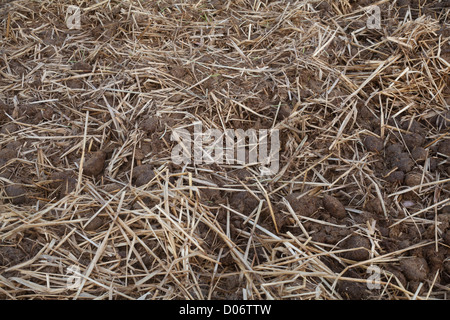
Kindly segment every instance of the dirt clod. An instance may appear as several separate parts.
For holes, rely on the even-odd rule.
[[[405,134],[403,137],[405,144],[408,148],[409,150],[413,150],[415,147],[419,147],[422,146],[425,141],[425,138],[421,135],[417,133],[412,133],[408,134]]]
[[[220,191],[218,189],[212,188],[203,188],[205,189],[201,189],[200,195],[202,200],[206,201],[208,203],[215,203],[219,201],[221,197]]]
[[[257,206],[259,205],[259,201],[252,195],[249,192],[243,191],[239,192],[234,192],[231,196],[229,201],[232,208],[246,215],[247,215],[254,211]]]
[[[308,217],[313,215],[319,208],[319,204],[317,198],[307,195],[301,195],[301,193],[293,193],[286,196],[286,200],[287,200],[294,211],[299,215]]]
[[[17,248],[6,246],[0,246],[0,265],[3,266],[12,266],[17,264],[21,262],[25,257],[25,255],[23,251]]]
[[[417,162],[419,163],[423,163],[426,159],[428,154],[427,150],[421,147],[416,147],[412,150],[411,154],[412,158]]]
[[[332,196],[328,195],[324,195],[323,201],[323,205],[325,209],[326,210],[333,216],[339,219],[346,217],[346,211],[344,205],[336,198]]]
[[[150,117],[142,122],[141,124],[141,128],[145,131],[151,134],[152,133],[153,133],[157,130],[159,126],[159,122],[158,118],[154,117]]]
[[[106,153],[103,151],[98,151],[94,153],[84,162],[83,169],[83,173],[89,176],[95,176],[99,174],[103,171],[106,158]]]
[[[104,221],[101,217],[97,216],[91,220],[84,228],[84,230],[89,231],[95,231],[101,227],[104,223]]]
[[[339,281],[337,288],[339,292],[345,299],[354,300],[362,300],[366,299],[368,295],[367,290],[367,286],[363,283],[352,281],[342,280],[344,281]]]
[[[280,120],[282,120],[289,117],[291,113],[291,109],[288,105],[284,105],[284,104],[280,106],[279,112],[278,116]]]
[[[25,202],[26,200],[26,194],[27,192],[25,188],[19,185],[13,184],[14,185],[10,185],[5,188],[6,194],[11,202],[12,203],[18,205],[16,204],[21,204]]]
[[[0,133],[7,135],[16,132],[18,130],[18,126],[16,124],[12,123],[8,123],[8,124],[3,125],[0,130]]]
[[[15,150],[11,148],[5,148],[1,150],[0,151],[0,159],[3,159],[5,162],[12,159],[16,157],[17,153],[16,150]]]
[[[70,176],[63,180],[62,187],[60,193],[61,196],[65,196],[69,194],[75,190],[77,185],[77,180],[74,178]]]
[[[173,66],[170,72],[173,77],[177,79],[181,79],[185,76],[187,72],[186,69],[181,66]]]
[[[50,188],[59,190],[59,197],[63,197],[69,194],[76,189],[77,183],[77,181],[73,175],[69,172],[57,172],[52,174],[49,178],[50,182]]]
[[[429,270],[427,262],[424,258],[420,257],[413,257],[409,258],[403,259],[400,262],[400,266],[405,277],[410,281],[424,281],[427,277]]]
[[[89,64],[85,62],[79,61],[81,62],[78,62],[73,65],[72,66],[72,70],[84,73],[91,72],[92,70],[92,66]]]
[[[450,140],[444,140],[439,143],[438,152],[448,157],[450,157]]]
[[[135,151],[135,155],[134,155],[136,160],[143,160],[145,157],[145,153],[140,149],[136,149]]]
[[[155,176],[154,172],[153,171],[153,166],[148,164],[144,164],[146,165],[142,165],[134,167],[133,172],[133,178],[132,180],[135,186],[139,187],[144,185],[151,181]]]
[[[404,181],[407,186],[413,187],[421,184],[422,178],[422,174],[421,174],[417,172],[410,172],[406,174],[405,179]]]
[[[383,150],[383,140],[377,137],[371,135],[369,136],[364,137],[363,142],[364,146],[366,147],[368,151],[375,152],[379,152]]]
[[[449,229],[445,231],[442,236],[444,242],[448,245],[450,245],[450,229]]]
[[[362,248],[354,250],[349,251],[344,253],[343,256],[348,259],[357,261],[361,261],[369,259],[370,241],[366,238],[359,235],[353,235],[346,240],[343,245],[343,248],[348,249],[352,249],[362,247]]]
[[[388,158],[388,162],[392,168],[396,167],[399,171],[408,172],[413,168],[414,164],[413,160],[409,157],[409,154],[405,152],[400,152],[402,153],[392,154],[390,158]]]
[[[386,155],[389,157],[391,157],[401,153],[403,150],[403,149],[402,145],[398,143],[396,143],[389,145],[386,149]]]
[[[391,183],[399,183],[399,184],[403,183],[405,175],[406,174],[402,171],[396,170],[398,171],[391,172],[386,178],[387,181]]]
[[[9,119],[7,115],[6,114],[10,112],[10,110],[9,106],[4,103],[0,101],[0,124],[2,124],[8,121]]]
[[[383,214],[383,208],[381,202],[379,198],[369,200],[366,204],[366,210],[368,210],[370,212],[377,214]]]
[[[404,275],[401,271],[397,266],[389,266],[385,269],[387,269],[387,271],[391,272],[395,278],[393,279],[399,280],[397,281],[405,287],[406,287],[407,283],[406,279]]]
[[[450,260],[446,260],[444,263],[444,268],[447,273],[450,274]]]

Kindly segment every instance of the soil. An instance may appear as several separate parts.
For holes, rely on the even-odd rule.
[[[400,267],[407,280],[412,281],[424,281],[429,273],[429,268],[426,259],[419,257],[411,257],[400,261]]]
[[[72,70],[76,72],[78,72],[87,73],[92,71],[92,66],[89,64],[85,62],[80,61],[72,65]]]
[[[377,152],[378,152],[382,151],[383,147],[383,142],[380,138],[372,136],[368,136],[364,138],[363,143],[365,147],[366,147],[368,151]]]
[[[16,204],[23,204],[26,200],[26,193],[27,193],[26,189],[19,185],[10,185],[5,188],[5,191],[8,198],[11,203]]]
[[[339,200],[332,196],[326,195],[325,195],[323,199],[323,205],[325,209],[326,210],[334,217],[338,219],[343,219],[346,215],[346,211],[344,206]]]
[[[353,235],[345,240],[342,247],[346,249],[354,249],[356,250],[351,250],[344,253],[343,254],[344,257],[351,260],[360,261],[368,260],[370,256],[370,241],[365,237],[357,235]]]
[[[422,174],[419,172],[410,172],[406,174],[404,181],[405,185],[409,186],[410,187],[414,187],[421,184],[422,178]]]
[[[397,170],[388,174],[387,178],[386,176],[386,181],[393,184],[402,184],[404,180],[405,174],[403,171]]]
[[[104,221],[101,217],[96,216],[96,217],[91,220],[91,222],[84,227],[84,230],[93,232],[98,230],[99,228],[103,226],[105,222]]]
[[[369,291],[364,283],[355,282],[346,280],[338,282],[337,289],[342,296],[346,299],[353,300],[364,300],[368,298],[370,294]],[[343,276],[355,279],[362,279],[362,277],[357,273],[350,270],[343,274]]]
[[[244,191],[240,192],[236,192],[231,195],[229,199],[230,205],[232,208],[246,215],[248,215],[253,212],[258,205],[259,205],[259,201],[252,195],[248,192]]]
[[[450,157],[450,140],[446,139],[448,140],[444,140],[439,143],[438,152],[445,156]]]
[[[51,175],[49,181],[50,179],[50,186],[52,190],[50,191],[55,192],[58,194],[59,198],[61,198],[69,194],[76,189],[77,181],[74,176],[71,172],[56,172]]]
[[[443,14],[447,2],[404,0],[381,3],[382,29],[368,29],[364,9],[372,1],[274,1],[240,2],[202,1],[180,5],[173,1],[109,2],[92,7],[82,2],[82,30],[68,29],[64,19],[65,3],[45,0],[27,5],[22,0],[0,5],[0,22],[6,26],[0,49],[0,298],[31,299],[86,299],[91,298],[138,299],[146,294],[155,299],[244,299],[317,299],[410,299],[416,292],[418,299],[448,299],[450,280],[450,109],[450,36],[448,15]],[[263,176],[259,163],[174,163],[171,153],[177,145],[171,134],[178,128],[193,134],[196,120],[206,129],[278,130],[280,140],[279,169],[275,175]],[[75,264],[89,274],[80,294],[63,286],[67,268]],[[382,289],[369,289],[369,265],[380,268]],[[52,290],[32,290],[25,283],[34,283]],[[15,281],[13,290],[5,281]]]
[[[92,176],[96,176],[100,174],[103,171],[105,163],[106,157],[106,153],[103,151],[97,151],[88,157],[83,166],[83,172],[87,175]]]
[[[380,215],[383,213],[383,209],[382,204],[379,198],[368,200],[365,206],[365,209],[370,212],[374,214]]]
[[[428,151],[425,149],[421,147],[416,147],[411,151],[411,155],[414,161],[415,161],[418,163],[423,164],[427,158],[428,156]]]
[[[155,176],[152,165],[146,164],[147,165],[142,165],[134,167],[133,172],[133,176],[132,180],[135,186],[139,187],[144,185],[151,181]]]
[[[157,118],[153,117],[149,117],[141,123],[141,128],[149,134],[156,132],[159,127],[159,121]]]

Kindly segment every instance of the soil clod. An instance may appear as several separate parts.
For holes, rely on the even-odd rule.
[[[412,150],[411,154],[412,158],[417,162],[419,163],[423,163],[426,159],[428,154],[427,150],[421,147],[416,147]]]
[[[349,249],[360,248],[358,249],[349,251],[344,253],[343,256],[348,259],[358,261],[363,261],[369,259],[370,253],[369,255],[370,245],[370,241],[366,238],[359,235],[353,235],[344,241],[343,248]]]
[[[10,185],[5,188],[6,194],[11,202],[12,203],[16,205],[21,204],[23,204],[26,200],[26,196],[27,192],[25,188],[19,185],[13,184],[15,185]]]
[[[407,173],[404,180],[406,185],[412,187],[416,186],[421,184],[422,178],[422,174],[421,174],[417,172],[410,172],[408,173]]]
[[[323,201],[323,205],[325,209],[326,210],[334,217],[341,219],[347,216],[346,211],[344,205],[336,198],[332,196],[328,195],[324,195]]]
[[[403,259],[400,262],[400,266],[405,277],[410,281],[424,281],[427,277],[429,269],[427,262],[424,258],[418,257],[413,257],[409,258]]]
[[[95,231],[100,228],[104,224],[104,220],[101,217],[97,216],[91,220],[84,228],[84,230],[89,231]]]
[[[96,176],[102,172],[103,171],[106,158],[106,153],[103,151],[98,151],[94,153],[84,162],[83,169],[83,173],[89,176]]]
[[[24,1],[2,0],[0,6],[1,43],[0,48],[0,300],[50,299],[205,300],[241,299],[303,299],[446,300],[450,283],[450,179],[450,52],[447,1],[394,0],[390,1],[349,0],[259,1],[96,1]],[[80,28],[70,28],[74,12],[64,12],[77,3],[82,7]],[[65,282],[78,274],[83,275],[83,286],[72,289]],[[366,9],[374,3],[381,11],[380,22]],[[373,279],[381,288],[368,288]]]
[[[301,193],[292,193],[287,196],[286,199],[289,203],[293,210],[299,215],[309,217],[313,215],[319,208],[319,204],[317,198],[307,195],[301,195]]]
[[[137,166],[133,169],[133,179],[132,179],[135,186],[139,187],[144,185],[151,181],[155,176],[155,174],[153,171],[153,166],[148,164]]]
[[[383,149],[383,140],[377,137],[373,136],[369,135],[371,136],[367,136],[363,139],[363,143],[367,150],[373,152],[381,152]]]

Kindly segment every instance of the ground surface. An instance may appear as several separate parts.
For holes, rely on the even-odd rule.
[[[448,299],[450,279],[450,176],[449,1],[380,1],[381,29],[367,29],[369,1],[59,1],[17,1],[1,1],[0,15],[0,298],[5,299],[338,299]],[[279,129],[281,143],[279,172],[269,177],[260,175],[259,165],[213,164],[175,165],[170,154],[176,143],[169,138],[176,127],[192,130],[193,121],[201,121],[204,129]],[[81,29],[69,29],[66,23],[68,5],[81,6]]]

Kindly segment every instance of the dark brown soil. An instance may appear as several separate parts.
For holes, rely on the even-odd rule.
[[[325,195],[323,199],[323,205],[325,209],[326,210],[334,217],[340,219],[346,217],[346,211],[344,206],[339,200],[332,196],[326,195]]]
[[[438,152],[448,157],[450,157],[450,139],[448,139],[441,141],[439,144]]]
[[[259,204],[259,201],[253,195],[248,192],[244,191],[240,192],[237,192],[233,193],[229,199],[231,207],[239,212],[243,213],[246,215],[248,215],[256,209]]]
[[[17,153],[17,151],[11,148],[5,148],[1,150],[0,151],[0,161],[2,161],[7,162],[7,161],[12,159],[16,157]]]
[[[407,280],[412,281],[423,281],[426,279],[429,272],[429,268],[427,262],[424,258],[418,257],[412,257],[400,261],[400,265],[401,269]]]
[[[141,123],[141,128],[145,131],[150,134],[154,133],[159,127],[159,120],[155,117],[149,117]]]
[[[103,151],[97,151],[88,157],[83,166],[83,173],[90,176],[95,176],[99,174],[103,171],[105,163],[106,157],[106,153]]]
[[[65,196],[74,191],[77,185],[77,181],[71,172],[54,172],[50,177],[50,186],[52,190],[50,191],[55,192],[59,195],[60,198]]]
[[[146,294],[155,299],[291,299],[342,299],[410,299],[419,287],[418,298],[446,299],[450,282],[450,170],[450,75],[450,54],[447,1],[398,0],[379,4],[382,14],[382,29],[367,29],[365,8],[374,2],[366,0],[334,1],[205,1],[178,3],[170,0],[130,2],[110,1],[92,6],[81,0],[83,29],[69,30],[64,20],[66,2],[45,0],[32,2],[8,1],[8,6],[0,5],[0,22],[4,27],[0,51],[0,297],[21,299],[52,298],[73,299],[78,292],[63,289],[67,267],[73,264],[90,273],[79,298],[139,298]],[[260,176],[260,164],[175,164],[171,157],[174,130],[182,128],[193,134],[195,121],[200,121],[205,129],[279,129],[280,138],[280,170],[274,176]],[[368,289],[368,265],[379,266],[382,289]]]
[[[19,185],[14,184],[6,187],[5,190],[7,196],[9,200],[12,203],[17,205],[26,202],[26,196],[27,192],[26,189]]]
[[[383,142],[380,138],[372,136],[367,136],[363,139],[363,143],[367,150],[373,152],[381,152],[383,148]]]
[[[394,184],[402,184],[404,180],[405,174],[403,171],[398,170],[390,173],[389,174],[386,178],[386,182],[387,181]]]
[[[425,149],[421,147],[416,147],[411,151],[411,155],[414,160],[418,163],[422,163],[421,164],[427,159],[428,155],[428,151]]]
[[[76,72],[87,73],[92,71],[92,66],[88,63],[80,61],[72,65],[72,70]]]
[[[348,259],[357,261],[361,261],[368,260],[370,255],[370,241],[365,237],[357,235],[353,235],[345,240],[342,247],[346,249],[356,249],[344,253],[343,256]]]
[[[105,224],[104,219],[98,216],[97,216],[91,220],[91,222],[84,227],[84,230],[93,232],[97,230]]]
[[[404,181],[405,185],[409,186],[410,187],[414,187],[421,184],[422,178],[422,174],[418,172],[410,172],[406,174]]]
[[[391,152],[387,157],[387,163],[390,167],[392,169],[397,169],[398,171],[407,172],[411,171],[414,165],[414,163],[407,152]]]
[[[153,171],[153,166],[151,165],[145,164],[147,165],[142,165],[134,167],[133,172],[133,176],[132,180],[134,184],[138,187],[142,186],[146,184],[152,180],[155,176],[154,172]]]
[[[26,256],[21,249],[8,246],[0,246],[0,265],[8,267],[13,266],[23,261]]]
[[[353,281],[343,280],[338,283],[337,289],[342,296],[346,299],[353,300],[364,300],[368,298],[370,293],[365,283]],[[362,277],[357,273],[353,271],[349,270],[349,271],[343,274],[343,276],[355,279],[362,279]]]
[[[298,214],[302,216],[306,216],[308,217],[313,215],[318,209],[320,205],[318,199],[314,197],[307,195],[303,195],[303,197],[301,193],[292,193],[287,196],[286,199],[289,203],[294,211]]]
[[[383,208],[381,202],[379,198],[375,198],[368,201],[365,206],[365,209],[374,214],[379,215],[383,214]]]

